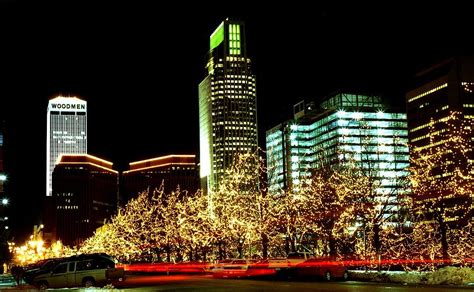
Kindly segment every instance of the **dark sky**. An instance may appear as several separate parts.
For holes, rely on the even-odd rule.
[[[205,76],[206,53],[209,46],[209,36],[225,17],[242,20],[246,23],[247,46],[257,77],[259,135],[262,148],[265,130],[290,117],[292,105],[302,99],[315,100],[339,88],[352,88],[381,92],[396,104],[403,105],[403,94],[409,86],[414,72],[445,56],[471,50],[472,24],[469,10],[442,6],[421,7],[399,6],[384,1],[384,6],[350,6],[340,3],[328,6],[317,2],[276,4],[271,2],[255,7],[250,2],[232,1],[229,5],[203,2],[192,4],[180,0],[172,3],[129,1],[104,2],[100,5],[81,1],[62,1],[68,4],[43,1],[36,4],[0,0],[0,118],[7,122],[6,168],[9,175],[8,194],[11,199],[12,234],[19,239],[40,222],[41,202],[45,195],[46,157],[46,111],[48,99],[61,94],[77,96],[88,101],[88,153],[111,161],[120,166],[132,161],[174,153],[198,154],[198,84]]]

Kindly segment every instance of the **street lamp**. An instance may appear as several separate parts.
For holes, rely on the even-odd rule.
[[[4,205],[5,206],[9,204],[9,199],[7,198],[3,198],[1,202],[3,206]]]
[[[4,174],[0,174],[0,181],[4,182],[5,181],[7,180],[7,176]]]

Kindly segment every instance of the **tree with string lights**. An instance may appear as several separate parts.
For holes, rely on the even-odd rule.
[[[233,166],[226,170],[221,183],[216,190],[209,194],[209,214],[211,219],[214,236],[217,240],[218,254],[218,258],[223,258],[228,253],[236,252],[237,256],[242,257],[247,254],[259,252],[265,249],[256,247],[265,245],[266,232],[267,228],[265,224],[267,215],[264,189],[259,185],[259,179],[262,174],[263,162],[257,153],[247,153],[236,156]]]
[[[142,251],[144,246],[148,246],[154,244],[151,231],[152,221],[154,217],[154,206],[150,203],[148,191],[144,191],[138,195],[138,197],[130,200],[124,208],[119,209],[118,213],[112,217],[110,221],[97,229],[93,236],[89,238],[81,245],[80,252],[84,253],[99,252],[105,252],[109,254],[125,260],[129,260],[134,257],[138,256]]]
[[[441,259],[445,261],[462,258],[466,251],[472,256],[473,231],[471,226],[473,214],[472,206],[474,179],[472,139],[473,135],[473,125],[472,120],[466,119],[458,112],[452,112],[449,116],[438,122],[431,120],[429,136],[430,145],[412,149],[411,173],[410,178],[413,191],[413,203],[416,222],[414,233],[414,241],[418,248],[419,256],[434,259]],[[456,247],[461,237],[468,242],[469,246],[461,248]]]

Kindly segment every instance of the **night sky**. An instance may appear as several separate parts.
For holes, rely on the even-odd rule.
[[[60,3],[25,4],[19,1],[0,1],[0,118],[6,121],[6,170],[9,176],[7,188],[10,199],[11,230],[16,239],[22,239],[40,221],[41,203],[45,193],[46,161],[46,112],[48,99],[60,95],[76,96],[88,101],[88,153],[116,163],[119,168],[132,161],[170,154],[198,154],[199,137],[198,122],[198,84],[205,76],[206,53],[209,47],[209,36],[226,16],[246,23],[247,49],[257,76],[258,113],[260,146],[264,147],[265,131],[290,117],[292,105],[303,99],[316,100],[342,87],[382,93],[394,104],[404,106],[404,92],[410,87],[413,73],[450,54],[472,52],[472,21],[467,9],[445,7],[377,6],[366,7],[339,5],[327,6],[315,2],[310,4],[267,4],[260,7],[250,6],[252,2],[232,1],[234,7],[203,2],[192,4],[183,2],[146,4],[134,1],[102,4],[87,4],[83,1]]]

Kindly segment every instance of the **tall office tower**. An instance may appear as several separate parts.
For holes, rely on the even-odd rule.
[[[418,73],[415,77],[415,84],[414,89],[406,93],[406,100],[409,135],[410,146],[414,148],[427,148],[435,146],[439,141],[430,140],[430,124],[433,119],[435,130],[440,130],[445,126],[443,122],[445,122],[451,111],[456,111],[461,112],[462,116],[470,121],[474,121],[474,56],[464,57],[454,57],[437,64],[428,69]]]
[[[437,177],[440,184],[452,178],[453,168],[465,163],[465,157],[460,157],[466,155],[471,164],[474,159],[474,152],[472,146],[474,142],[474,138],[472,130],[470,136],[464,138],[471,141],[471,146],[467,154],[461,155],[456,151],[446,150],[445,146],[453,134],[448,122],[451,112],[460,112],[459,119],[473,130],[474,126],[474,56],[456,56],[448,59],[418,73],[414,79],[414,88],[406,93],[406,100],[409,135],[410,151],[424,154],[436,153],[442,156],[440,164],[446,165],[442,175]],[[463,218],[468,220],[467,211],[468,207],[461,207],[471,205],[471,213],[474,214],[474,195],[466,193],[466,199],[461,196],[453,196],[445,189],[440,193],[434,192],[423,194],[417,194],[417,199],[421,203],[441,199],[447,214],[448,220],[457,224],[458,220]],[[459,169],[469,169],[463,165]]]
[[[391,196],[395,197],[399,191],[403,191],[403,181],[408,173],[409,159],[406,114],[401,111],[391,110],[384,105],[379,96],[375,96],[346,93],[338,93],[328,97],[317,108],[314,104],[306,105],[302,102],[294,106],[294,119],[283,123],[271,129],[266,132],[267,167],[269,191],[276,194],[283,191],[297,189],[303,180],[310,177],[312,171],[324,166],[336,165],[344,162],[353,159],[360,168],[374,179],[380,182],[380,187],[376,189],[378,195],[386,197]],[[394,206],[390,211],[396,211],[398,207]]]
[[[227,19],[220,24],[210,37],[210,49],[206,66],[208,75],[199,85],[199,111],[200,133],[200,170],[201,186],[204,192],[212,191],[218,185],[224,173],[232,164],[238,154],[250,152],[255,153],[257,149],[257,117],[256,82],[251,70],[251,60],[247,58],[244,23],[233,21]]]
[[[47,116],[47,175],[46,196],[52,196],[52,174],[58,158],[62,154],[87,154],[87,110],[86,101],[73,97],[64,97],[60,96],[50,100],[48,105]]]
[[[61,240],[64,244],[69,246],[78,245],[93,234],[96,229],[100,227],[115,214],[117,210],[118,178],[118,172],[112,168],[113,164],[110,162],[88,154],[61,154],[53,172],[53,209],[51,221],[46,223],[44,228],[52,233],[52,239]]]

